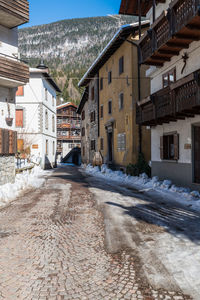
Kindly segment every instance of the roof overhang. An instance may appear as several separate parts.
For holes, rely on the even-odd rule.
[[[139,15],[138,6],[139,1],[140,1],[141,7],[141,16],[145,17],[147,13],[153,5],[153,1],[151,0],[121,0],[120,11],[119,9],[119,14],[129,15],[133,15],[137,16]],[[156,3],[165,3],[166,0],[156,0]]]
[[[135,35],[136,33],[139,29],[139,22],[131,24],[125,25],[124,25],[120,28],[110,41],[87,71],[84,75],[80,81],[78,85],[80,87],[87,86],[87,85],[92,78],[97,74],[99,70],[115,52],[125,41],[129,36],[131,34]],[[150,26],[150,22],[148,20],[146,21],[142,21],[141,26],[143,28],[147,28]]]
[[[88,99],[88,94],[89,92],[88,87],[86,87],[82,96],[82,99],[81,100],[78,108],[77,111],[78,114],[81,114],[82,111],[86,102]]]

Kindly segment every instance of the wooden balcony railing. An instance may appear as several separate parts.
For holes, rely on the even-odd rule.
[[[188,48],[190,43],[200,39],[200,33],[199,29],[200,25],[200,0],[175,0],[170,3],[168,11],[164,11],[157,20],[153,23],[151,27],[140,41],[141,57],[141,63],[158,66],[162,66],[165,62],[170,60],[174,55],[178,55],[181,50],[185,48]]]
[[[11,28],[16,27],[25,23],[29,22],[29,2],[26,0],[0,0],[0,24],[6,27]]]
[[[75,141],[81,140],[81,136],[64,136],[58,135],[57,138],[57,140],[77,140]]]
[[[9,58],[6,56],[0,54],[0,82],[3,81],[7,86],[16,87],[20,85],[27,84],[25,83],[29,82],[29,66],[24,63],[20,61],[13,58]]]
[[[187,76],[172,84],[171,86],[161,90],[151,95],[151,100],[143,105],[138,106],[136,113],[136,120],[137,124],[147,125],[151,126],[165,123],[169,123],[171,121],[175,121],[179,119],[183,119],[187,117],[194,117],[195,115],[200,113],[200,72],[198,71]]]

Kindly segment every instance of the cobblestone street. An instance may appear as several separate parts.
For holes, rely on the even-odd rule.
[[[148,283],[146,276],[141,272],[141,261],[137,254],[129,249],[122,248],[118,253],[109,253],[105,244],[105,235],[104,216],[99,208],[84,176],[75,168],[68,167],[57,170],[47,175],[45,185],[41,188],[27,193],[6,207],[0,210],[0,300],[30,299],[34,300],[73,299],[114,299],[142,299],[146,300],[157,299],[170,299],[179,300],[192,298],[183,294],[178,287],[170,291],[166,285],[166,289],[157,289]]]

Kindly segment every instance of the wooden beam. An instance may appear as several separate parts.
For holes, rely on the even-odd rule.
[[[194,30],[199,30],[200,32],[200,25],[194,24],[188,24],[185,26],[189,29]]]
[[[176,34],[176,38],[184,40],[197,41],[200,39],[200,37],[192,35],[193,34],[189,35],[182,34],[178,33],[180,34]]]
[[[168,50],[160,49],[159,48],[158,53],[162,54],[171,55],[177,55],[175,56],[179,55],[179,51],[172,50]]]
[[[163,62],[168,61],[170,61],[170,57],[165,57],[167,56],[163,57],[165,56],[152,56],[151,59],[154,60],[165,61]]]
[[[166,45],[173,48],[178,48],[185,49],[183,48],[188,49],[189,48],[189,44],[187,43],[172,42],[167,42]]]

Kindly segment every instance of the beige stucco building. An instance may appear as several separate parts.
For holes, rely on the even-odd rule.
[[[146,97],[149,92],[149,79],[145,78],[146,67],[144,65],[140,70],[141,81],[138,80],[138,50],[137,43],[139,38],[138,33],[138,23],[122,26],[113,38],[86,73],[78,85],[82,86],[86,86],[90,78],[98,74],[99,89],[98,98],[98,143],[96,151],[100,151],[103,158],[103,162],[108,164],[113,167],[120,168],[125,168],[128,164],[137,162],[138,154],[140,150],[143,152],[147,161],[150,159],[150,131],[145,128],[140,128],[136,123],[136,105],[139,95],[138,96],[139,82],[141,89],[142,97]],[[142,31],[145,31],[149,25],[149,21],[142,22]]]

